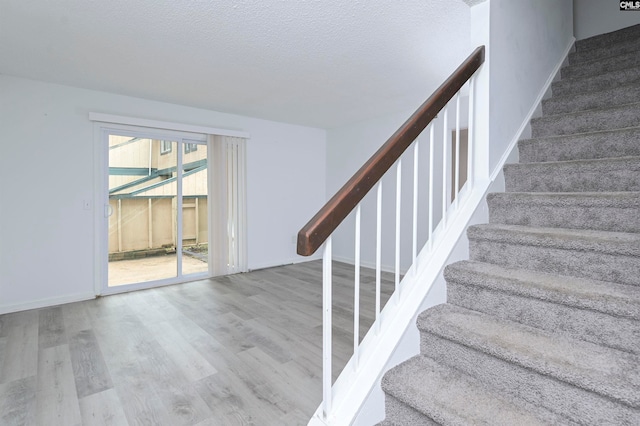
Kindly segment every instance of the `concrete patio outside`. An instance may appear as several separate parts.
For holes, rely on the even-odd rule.
[[[109,287],[158,280],[176,276],[176,253],[159,256],[154,256],[138,259],[114,261],[109,262],[108,271],[109,283]],[[200,259],[187,255],[182,255],[182,263],[183,275],[204,272],[208,271],[208,264]]]

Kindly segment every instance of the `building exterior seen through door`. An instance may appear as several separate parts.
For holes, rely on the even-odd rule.
[[[172,137],[162,138],[127,132],[109,132],[107,136],[108,150],[108,271],[107,287],[173,283],[182,281],[186,277],[205,277],[210,275],[209,260],[209,212],[208,147],[206,141]]]

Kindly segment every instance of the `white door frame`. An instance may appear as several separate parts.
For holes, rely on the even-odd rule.
[[[219,166],[215,161],[211,161],[214,150],[212,135],[247,139],[251,137],[248,132],[177,123],[91,112],[88,119],[94,123],[94,207],[94,290],[96,295],[104,295],[162,285],[184,282],[184,279],[172,281],[154,282],[150,285],[146,283],[108,288],[108,225],[105,207],[105,199],[108,204],[108,148],[105,132],[113,131],[117,133],[124,132],[139,134],[156,139],[187,139],[191,141],[206,141],[207,145],[208,159],[211,163],[209,169]],[[229,272],[246,272],[247,237],[246,214],[246,170],[244,164],[245,148],[242,142],[241,183],[239,187],[241,238],[240,254],[243,262],[240,270],[234,270]],[[213,241],[213,229],[211,216],[214,209],[212,197],[208,197],[209,242]],[[203,279],[213,274],[213,251],[209,249],[209,274],[203,274]],[[189,280],[200,278],[194,275],[189,275]],[[211,184],[208,190],[211,194]]]
[[[97,295],[105,295],[119,293],[207,278],[211,276],[211,259],[209,259],[209,267],[208,272],[190,274],[186,277],[182,275],[182,242],[180,237],[182,233],[182,172],[182,149],[184,139],[191,143],[210,145],[207,141],[207,135],[201,134],[173,131],[161,129],[155,129],[109,123],[95,123],[94,134],[97,140],[95,182],[95,234],[96,238],[95,255],[95,283],[94,287]],[[176,241],[177,267],[177,276],[158,280],[121,285],[112,287],[108,287],[108,220],[109,200],[108,187],[109,168],[108,138],[109,134],[164,140],[169,140],[177,142],[177,196],[177,233],[178,237]]]

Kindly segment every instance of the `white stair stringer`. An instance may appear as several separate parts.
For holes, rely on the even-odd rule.
[[[380,389],[380,381],[386,367],[400,343],[400,338],[409,327],[415,328],[415,320],[419,312],[425,309],[424,302],[448,262],[462,259],[451,256],[462,237],[466,245],[464,230],[471,224],[478,207],[483,202],[489,188],[489,181],[476,181],[473,191],[467,192],[463,189],[459,195],[460,203],[450,211],[446,224],[440,224],[433,233],[431,244],[426,244],[419,253],[416,260],[400,282],[399,289],[395,291],[387,302],[380,315],[380,327],[377,331],[375,323],[360,344],[358,366],[356,371],[356,359],[352,356],[333,385],[332,415],[328,419],[324,419],[323,406],[319,406],[308,424],[312,426],[317,425],[348,425],[352,423],[372,392]],[[417,354],[419,349],[416,343],[414,352],[408,352],[400,359],[396,363]],[[442,303],[444,298],[439,298],[433,304]],[[414,337],[418,337],[417,328]],[[423,283],[431,283],[427,287]]]

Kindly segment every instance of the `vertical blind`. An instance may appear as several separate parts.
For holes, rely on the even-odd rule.
[[[220,275],[230,274],[247,271],[246,216],[246,139],[241,137],[210,135],[209,140],[212,151],[212,168],[210,176],[210,186],[213,195],[210,199],[212,215],[212,237],[213,275]]]

